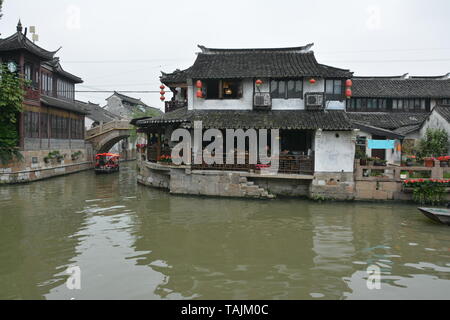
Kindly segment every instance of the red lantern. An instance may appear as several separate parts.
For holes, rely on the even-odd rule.
[[[166,92],[163,90],[159,93],[164,96]]]
[[[199,98],[203,98],[203,92],[200,90],[198,90],[196,95],[198,99]]]
[[[256,81],[256,86],[261,86],[263,83],[263,81],[259,79],[257,80]]]
[[[351,79],[347,79],[349,80],[346,80],[346,87],[352,87],[353,85],[353,83]]]
[[[160,99],[161,101],[165,101],[166,98],[163,96],[161,96]]]
[[[350,99],[352,96],[352,90],[349,88],[347,88],[345,92],[346,96],[346,97]]]
[[[201,80],[198,80],[196,83],[196,87],[199,89],[201,89],[203,86],[203,84]]]
[[[308,81],[312,84],[315,84],[316,82],[316,80],[314,79],[310,79],[310,81]]]
[[[165,88],[164,84],[163,86],[162,84],[160,87],[161,90],[164,90]]]

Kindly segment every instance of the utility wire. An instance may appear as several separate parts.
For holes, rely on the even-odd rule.
[[[112,93],[116,92],[121,93],[156,93],[160,94],[160,91],[134,91],[110,90],[94,90],[90,91],[80,90],[82,91],[77,90],[74,92],[79,93]]]

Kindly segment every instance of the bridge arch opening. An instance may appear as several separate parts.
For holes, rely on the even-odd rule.
[[[126,121],[111,121],[113,122],[106,123],[87,131],[86,136],[86,141],[92,144],[95,153],[106,153],[111,151],[115,152],[122,153],[123,158],[127,159],[127,160],[133,157],[133,152],[134,148],[129,142],[125,148],[118,148],[118,150],[111,150],[115,145],[122,141],[126,141],[130,138],[132,126]]]

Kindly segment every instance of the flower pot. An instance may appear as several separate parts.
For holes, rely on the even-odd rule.
[[[370,166],[374,166],[374,161],[367,161],[367,165]]]
[[[408,174],[401,174],[400,176],[400,180],[401,179],[403,180],[408,179]]]
[[[449,162],[447,161],[443,161],[440,163],[441,167],[449,167]]]

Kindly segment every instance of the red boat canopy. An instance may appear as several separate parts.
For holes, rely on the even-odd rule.
[[[108,153],[102,153],[104,154],[99,154],[95,155],[98,157],[120,157],[120,155],[118,154]]]

